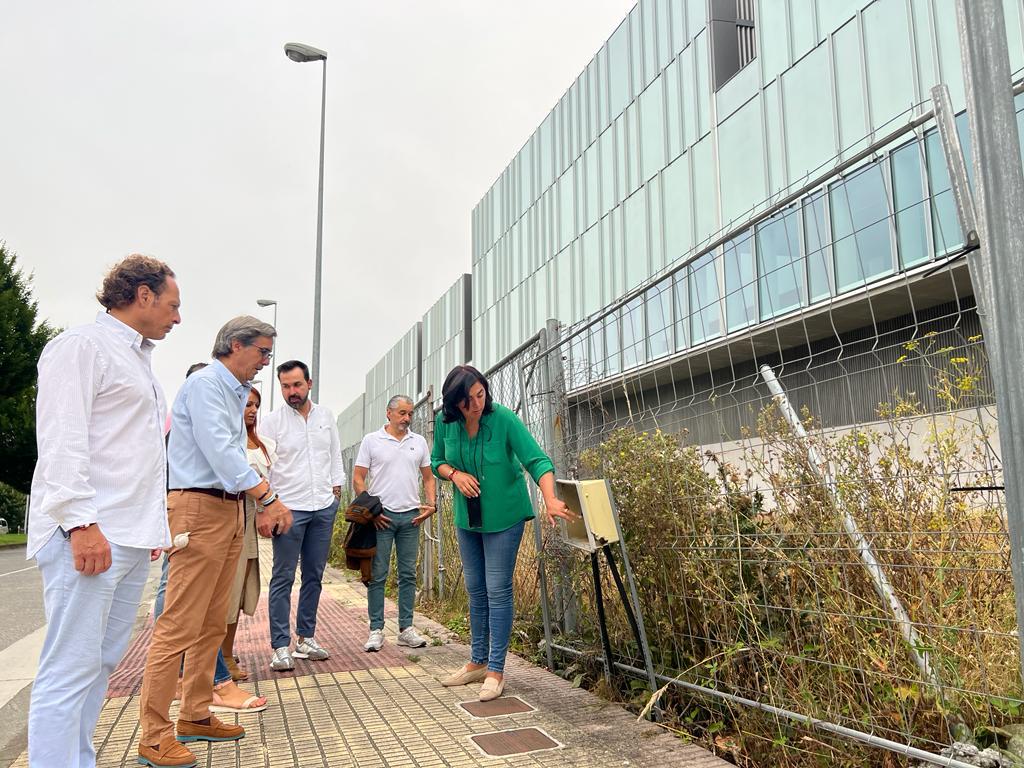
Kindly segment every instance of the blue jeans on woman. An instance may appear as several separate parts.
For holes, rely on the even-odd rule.
[[[513,574],[526,521],[521,521],[508,529],[493,533],[482,533],[457,528],[456,531],[463,565],[464,577],[469,599],[471,642],[471,663],[476,664],[487,664],[488,671],[503,673],[513,623]]]
[[[156,594],[153,612],[154,625],[163,611],[169,570],[169,555],[165,554],[163,558],[160,580]],[[227,669],[222,650],[218,648],[215,666],[214,681],[215,686],[228,681],[232,679],[230,671]],[[182,667],[184,662],[184,658],[182,658]]]

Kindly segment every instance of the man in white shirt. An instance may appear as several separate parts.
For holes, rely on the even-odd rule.
[[[409,430],[415,405],[408,396],[398,395],[391,398],[386,409],[387,423],[379,430],[365,436],[361,442],[353,470],[353,489],[357,495],[368,489],[371,494],[380,498],[384,511],[376,520],[376,549],[368,591],[369,637],[364,649],[369,652],[379,651],[384,642],[384,590],[390,566],[392,547],[396,553],[398,580],[399,632],[396,643],[411,647],[423,647],[427,641],[418,633],[413,625],[417,562],[420,533],[419,525],[434,513],[435,480],[431,470],[430,452],[424,437]],[[421,477],[428,504],[420,504],[419,486]]]
[[[317,612],[340,492],[345,481],[338,430],[331,410],[308,399],[312,383],[307,365],[291,359],[277,367],[277,373],[285,404],[265,418],[259,432],[277,443],[277,460],[270,469],[270,481],[294,516],[291,531],[273,538],[274,559],[268,601],[272,655],[270,665],[276,672],[294,669],[293,657],[315,661],[327,659],[330,653],[314,640]],[[296,647],[291,652],[290,597],[300,556],[302,577],[296,616]]]
[[[32,691],[29,716],[29,765],[35,768],[91,768],[96,765],[93,737],[110,675],[127,649],[151,561],[170,543],[165,501],[164,394],[150,367],[154,340],[161,340],[180,320],[180,296],[174,273],[164,262],[133,254],[112,267],[96,297],[105,310],[92,324],[67,330],[48,343],[40,358],[36,418],[38,458],[32,482],[27,554],[36,558],[42,578],[47,630]]]

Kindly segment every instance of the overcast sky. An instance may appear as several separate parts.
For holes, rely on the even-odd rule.
[[[364,389],[364,374],[460,274],[471,269],[471,210],[633,5],[636,0],[397,0],[383,4],[332,0],[296,3],[192,0],[176,2],[6,2],[0,25],[0,238],[33,276],[42,316],[64,328],[92,320],[99,307],[93,296],[105,270],[122,256],[138,251],[162,258],[176,270],[182,291],[184,320],[155,351],[155,368],[170,399],[191,362],[208,359],[216,330],[230,317],[247,312],[271,321],[273,309],[257,309],[256,298],[279,300],[277,359],[310,358],[315,243],[321,64],[294,64],[283,54],[283,43],[297,40],[328,50],[321,401],[337,413]]]

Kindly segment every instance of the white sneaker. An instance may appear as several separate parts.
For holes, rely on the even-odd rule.
[[[288,647],[274,648],[270,664],[271,668],[276,671],[289,671],[294,669],[294,662]]]
[[[382,648],[384,641],[384,635],[383,630],[371,630],[367,641],[364,646],[364,650],[368,652],[377,652]]]
[[[414,648],[419,648],[427,645],[428,641],[418,633],[414,626],[410,626],[400,632],[397,638],[397,644],[403,646]]]
[[[329,658],[329,652],[317,643],[312,637],[304,638],[300,636],[297,639],[296,649],[292,655],[296,658],[308,659],[312,661],[321,661]]]

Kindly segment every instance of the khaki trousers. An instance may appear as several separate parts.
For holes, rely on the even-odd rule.
[[[148,652],[141,694],[140,715],[143,745],[154,745],[174,736],[174,727],[168,715],[175,691],[181,656],[185,655],[179,719],[197,722],[211,716],[208,707],[212,704],[212,673],[217,653],[226,632],[226,609],[243,541],[244,509],[242,501],[225,500],[204,494],[186,491],[171,491],[168,495],[168,516],[172,536],[189,531],[189,546],[171,552],[164,611],[156,623]]]

